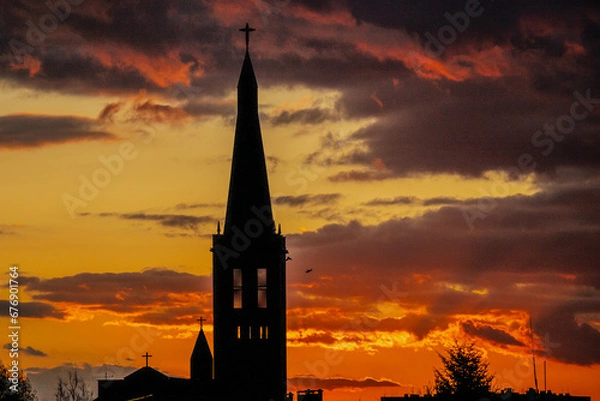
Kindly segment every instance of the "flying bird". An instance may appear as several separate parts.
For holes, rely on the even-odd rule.
[[[305,273],[309,273],[313,271],[313,269],[308,269],[308,271],[307,269]]]

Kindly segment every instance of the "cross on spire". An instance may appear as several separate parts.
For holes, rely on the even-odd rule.
[[[200,329],[202,332],[203,328],[203,322],[207,320],[206,319],[202,317],[201,317],[198,319],[197,320],[200,324]]]
[[[146,360],[146,367],[150,366],[148,365],[148,361],[150,357],[154,357],[151,355],[150,356],[148,352],[147,352],[143,355],[141,356],[144,357]]]
[[[247,22],[245,28],[242,28],[238,30],[246,33],[246,51],[248,51],[249,41],[249,33],[256,30],[254,28],[250,28],[248,23]]]

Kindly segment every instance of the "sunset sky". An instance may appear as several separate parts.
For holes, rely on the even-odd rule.
[[[9,0],[0,8],[0,261],[7,280],[10,265],[19,264],[21,331],[19,360],[43,400],[51,400],[57,376],[76,367],[96,391],[95,379],[107,374],[118,378],[144,365],[143,352],[151,353],[150,365],[169,375],[189,377],[189,359],[198,330],[197,318],[206,316],[205,330],[212,345],[211,237],[225,213],[236,109],[236,86],[244,55],[244,34],[237,30],[248,23],[257,30],[251,34],[250,51],[259,86],[259,107],[275,220],[281,224],[292,260],[288,262],[288,372],[290,390],[324,387],[326,400],[376,400],[379,396],[423,391],[433,380],[433,368],[440,365],[437,354],[455,338],[474,340],[484,351],[499,386],[521,391],[534,386],[531,347],[535,349],[539,382],[543,390],[542,363],[546,360],[548,389],[600,398],[600,7],[596,1],[446,0],[405,1],[313,0],[259,0],[250,2],[192,0]],[[7,311],[8,293],[4,289],[0,304]],[[0,361],[8,363],[8,350],[2,349]]]

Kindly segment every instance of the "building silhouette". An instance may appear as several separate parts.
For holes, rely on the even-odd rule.
[[[203,328],[203,324],[204,318],[200,318],[200,330],[190,358],[190,379],[197,387],[204,388],[211,388],[213,377],[213,359]]]
[[[532,388],[523,393],[516,392],[509,388],[506,388],[498,394],[482,398],[477,398],[478,401],[488,400],[489,401],[591,401],[591,396],[575,396],[568,393],[554,393],[551,391],[538,391]],[[380,397],[380,401],[437,401],[439,398],[433,395],[405,394],[402,396],[384,396]],[[455,397],[448,397],[446,401],[465,401],[462,399],[459,400]]]
[[[190,358],[190,379],[169,377],[147,365],[150,355],[146,352],[146,366],[121,379],[98,380],[98,401],[155,400],[217,400],[282,401],[286,399],[287,372],[286,337],[286,245],[280,229],[276,232],[272,212],[266,165],[258,112],[258,87],[248,48],[250,32],[254,30],[247,25],[242,30],[246,35],[246,51],[238,83],[238,109],[225,222],[223,233],[218,222],[211,250],[213,257],[214,360],[200,320],[200,330]]]
[[[267,173],[258,113],[258,88],[248,49],[248,40],[250,29],[246,24],[246,52],[238,84],[238,108],[227,209],[223,233],[213,234],[213,284],[215,383],[222,391],[222,395],[228,398],[237,399],[242,396],[255,401],[284,400],[286,392],[286,304],[285,276],[286,254],[285,239],[280,233],[276,233],[272,213]]]

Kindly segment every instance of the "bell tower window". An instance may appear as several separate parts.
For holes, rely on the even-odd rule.
[[[257,288],[258,304],[258,308],[267,308],[267,269],[263,268],[257,268]]]
[[[236,309],[242,309],[242,269],[233,269],[233,307]]]

